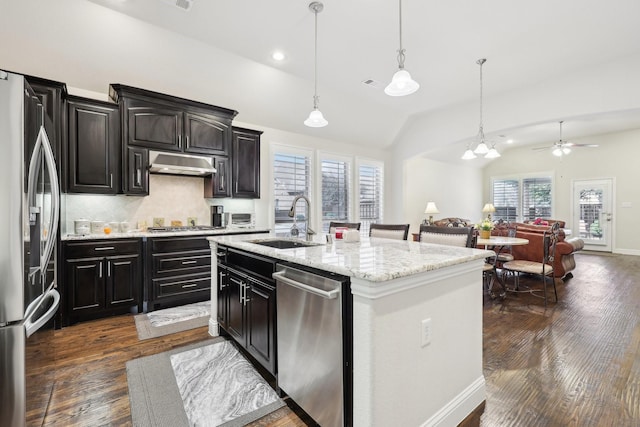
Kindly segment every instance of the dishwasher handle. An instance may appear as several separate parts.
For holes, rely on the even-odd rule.
[[[299,289],[322,297],[326,299],[336,299],[340,292],[340,287],[327,291],[296,281],[286,276],[286,270],[273,273],[272,276],[276,281],[295,287]]]

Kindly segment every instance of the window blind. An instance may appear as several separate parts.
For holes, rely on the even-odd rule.
[[[383,219],[383,167],[376,165],[360,165],[358,170],[359,186],[359,216],[361,224],[361,233],[368,235],[369,229],[371,223],[382,223]]]
[[[551,179],[543,177],[541,178],[526,178],[522,180],[522,194],[523,218],[529,220],[534,220],[537,218],[550,218],[551,214]]]
[[[322,228],[325,233],[329,231],[329,223],[333,221],[348,222],[350,216],[349,211],[350,184],[349,181],[349,163],[345,161],[322,159],[321,164],[322,212]]]
[[[295,197],[299,195],[304,195],[310,198],[311,180],[310,161],[310,157],[306,155],[282,152],[276,152],[274,155],[273,172],[274,182],[275,218],[275,233],[288,233],[294,222],[294,218],[289,217],[288,214]],[[296,222],[306,222],[305,213],[306,209],[302,200],[296,208]],[[303,226],[299,223],[299,227],[302,233]]]
[[[519,194],[519,180],[513,179],[509,179],[505,180],[493,180],[493,204],[496,210],[493,216],[494,220],[515,221],[518,216]]]

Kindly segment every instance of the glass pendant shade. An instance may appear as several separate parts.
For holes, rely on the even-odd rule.
[[[484,141],[481,141],[478,145],[474,151],[475,154],[485,154],[489,152],[489,149]]]
[[[411,77],[410,73],[404,69],[400,69],[394,74],[391,82],[387,86],[384,91],[387,95],[392,96],[403,96],[411,94],[415,92],[419,89],[420,85],[415,81]]]
[[[501,156],[498,152],[494,147],[491,147],[484,157],[490,159],[497,158]]]
[[[559,148],[555,148],[552,153],[553,153],[554,156],[562,157],[563,153],[562,149],[558,147]]]
[[[563,147],[562,150],[563,154],[568,155],[571,151],[571,149],[567,147]]]
[[[477,157],[474,153],[470,148],[466,148],[468,149],[466,150],[461,158],[461,159],[468,160],[473,159]]]
[[[321,111],[317,109],[312,110],[308,118],[304,122],[305,125],[309,127],[323,127],[328,125],[328,121],[324,117]]]

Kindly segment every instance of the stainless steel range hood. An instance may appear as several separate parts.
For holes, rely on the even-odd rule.
[[[179,175],[202,176],[210,175],[216,173],[216,169],[213,166],[213,160],[211,157],[154,151],[149,151],[150,173],[159,173]]]

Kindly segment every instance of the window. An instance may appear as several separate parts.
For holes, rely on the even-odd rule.
[[[323,232],[328,232],[329,228],[329,223],[333,221],[348,222],[350,217],[349,201],[350,195],[350,162],[340,160],[322,159],[321,166],[322,228]]]
[[[368,235],[369,231],[369,227],[371,223],[382,223],[383,207],[383,166],[380,164],[363,164],[359,164],[358,171],[359,193],[359,216],[361,224],[361,233]]]
[[[523,211],[523,219],[528,220],[534,220],[539,217],[544,218],[550,218],[551,214],[551,179],[547,177],[548,178],[527,178],[522,180],[523,195],[522,199]]]
[[[496,211],[492,217],[497,220],[501,219],[505,221],[528,220],[534,220],[539,217],[544,218],[550,218],[552,214],[552,178],[548,176],[540,176],[536,177],[520,177],[504,179],[497,179],[495,177],[492,181],[492,199]]]
[[[294,199],[297,195],[304,195],[311,198],[311,179],[310,154],[302,152],[288,152],[279,150],[274,153],[273,166],[275,206],[275,225],[274,230],[277,234],[284,233],[289,233],[294,223],[303,222],[306,224],[304,201],[300,201],[296,208],[296,218],[292,218],[288,215]],[[301,226],[299,231],[303,232],[303,227]]]

